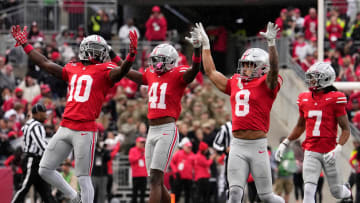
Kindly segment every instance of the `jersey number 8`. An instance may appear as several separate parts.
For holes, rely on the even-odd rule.
[[[249,103],[250,91],[246,89],[241,89],[243,90],[238,91],[235,96],[235,102],[236,100],[235,109],[235,115],[238,117],[242,117],[246,116],[249,112]],[[243,106],[243,109],[241,110],[240,111],[240,106]],[[240,97],[243,96],[243,98]]]

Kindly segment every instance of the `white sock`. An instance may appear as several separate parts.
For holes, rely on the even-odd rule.
[[[39,173],[40,175],[44,180],[58,189],[66,196],[70,198],[70,199],[74,199],[77,195],[77,193],[65,180],[59,172],[55,170],[51,170],[46,168],[41,167],[39,170]]]
[[[92,184],[91,177],[89,176],[81,176],[77,178],[80,186],[81,192],[81,197],[82,203],[93,203],[94,197],[94,189]]]
[[[304,196],[303,203],[315,203],[315,195],[317,187],[317,185],[312,183],[305,183],[304,190]]]

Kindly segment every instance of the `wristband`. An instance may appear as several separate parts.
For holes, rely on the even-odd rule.
[[[290,141],[287,137],[282,143],[286,145],[287,147],[289,145]]]
[[[28,44],[24,47],[23,48],[26,54],[28,54],[34,49],[32,45],[30,44]]]
[[[267,40],[268,46],[270,47],[271,46],[275,46],[276,44],[276,40],[274,39],[269,39],[271,40]]]
[[[115,52],[111,49],[110,48],[109,55],[110,59],[112,60],[117,56]]]
[[[136,57],[135,56],[137,55],[131,56],[129,53],[126,58],[126,60],[130,62],[134,62]]]
[[[197,56],[193,55],[192,58],[193,63],[200,63],[201,61],[201,56]]]
[[[122,60],[121,59],[120,57],[116,55],[114,58],[111,58],[111,61],[115,63],[117,63]]]

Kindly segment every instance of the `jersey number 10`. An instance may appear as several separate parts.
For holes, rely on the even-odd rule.
[[[93,81],[92,77],[89,75],[83,75],[77,78],[77,74],[76,74],[72,76],[70,83],[70,89],[68,99],[67,101],[69,102],[73,100],[73,99],[77,102],[84,102],[88,101],[90,94],[91,89]],[[83,95],[80,95],[81,90],[83,86],[83,82],[85,82],[85,89],[83,93]],[[75,94],[74,92],[75,90]]]

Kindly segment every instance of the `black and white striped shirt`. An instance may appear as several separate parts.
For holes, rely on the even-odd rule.
[[[46,134],[44,126],[40,122],[33,119],[29,119],[22,128],[22,130],[24,134],[24,152],[39,156],[42,156],[45,149],[47,145],[46,138]]]
[[[222,125],[220,130],[217,134],[214,140],[213,144],[213,148],[217,151],[226,153],[226,150],[230,145],[231,140],[233,136],[232,133],[232,123],[233,122],[229,121]]]

